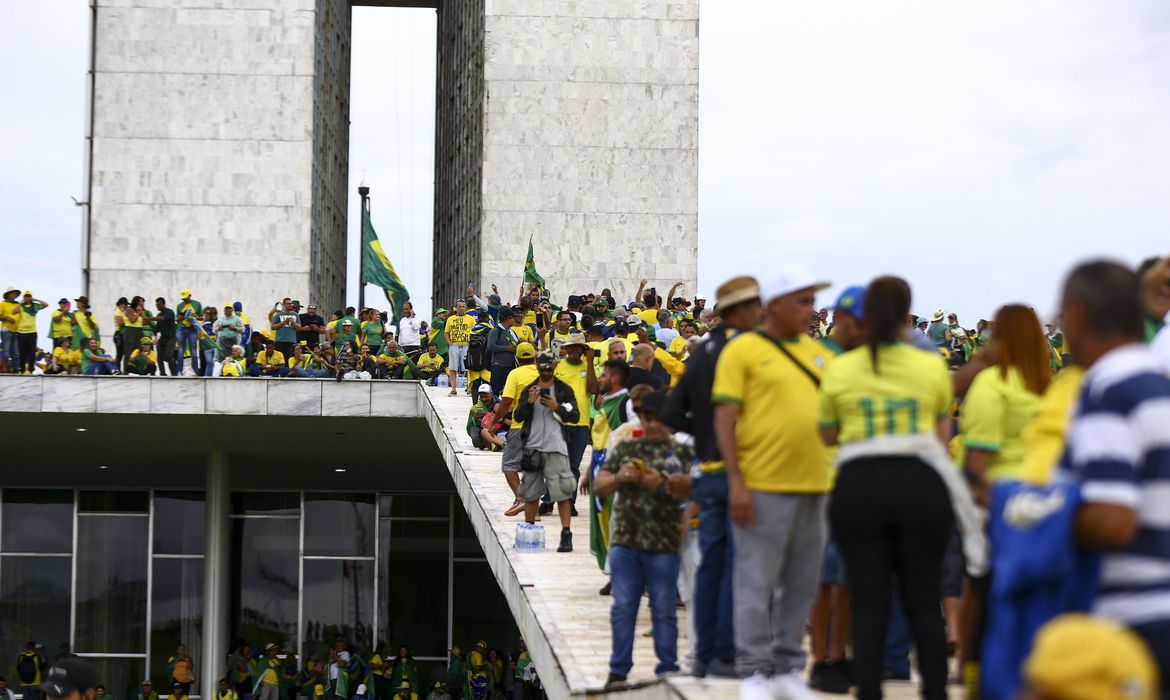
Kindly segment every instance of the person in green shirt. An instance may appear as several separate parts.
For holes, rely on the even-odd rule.
[[[334,345],[335,349],[339,349],[346,344],[350,345],[352,350],[356,353],[359,349],[357,344],[358,336],[355,319],[342,317],[338,322],[334,329]]]
[[[483,427],[483,418],[488,415],[494,415],[496,401],[490,385],[484,383],[479,385],[478,394],[479,400],[471,408],[468,415],[466,430],[472,441],[473,445],[479,449],[490,449],[494,451],[503,448],[504,442],[498,435]]]
[[[398,343],[394,340],[388,340],[384,345],[376,358],[376,377],[382,379],[397,379],[412,378],[418,370],[406,354],[399,349]]]
[[[152,340],[148,337],[142,337],[138,348],[131,352],[127,362],[128,374],[147,376],[156,374],[157,370],[157,357],[153,350]]]
[[[400,687],[404,681],[409,682],[411,689],[421,687],[418,669],[409,647],[401,646],[396,657],[388,662],[386,669],[386,677],[390,688]]]
[[[435,315],[431,322],[428,337],[428,342],[432,342],[436,344],[438,354],[444,358],[444,363],[448,363],[448,358],[449,346],[444,331],[449,312],[444,308],[440,308],[435,311]]]
[[[82,350],[82,374],[90,376],[105,375],[117,375],[121,374],[115,363],[114,358],[105,353],[99,346],[97,338],[89,338],[87,347]]]
[[[467,697],[467,682],[466,663],[463,657],[461,647],[457,643],[451,647],[448,669],[444,684],[453,699],[462,700]]]
[[[361,342],[369,346],[371,354],[377,356],[383,345],[386,326],[382,321],[380,313],[376,310],[369,310],[368,320],[361,321],[360,330]]]

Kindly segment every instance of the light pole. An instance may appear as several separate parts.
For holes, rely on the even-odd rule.
[[[361,229],[360,240],[359,267],[359,313],[364,307],[365,288],[364,265],[367,244],[366,243],[364,234],[366,225],[366,221],[370,214],[369,209],[369,197],[370,187],[363,185],[358,186],[358,192],[361,199]]]

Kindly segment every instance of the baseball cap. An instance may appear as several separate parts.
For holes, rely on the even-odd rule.
[[[550,350],[542,350],[536,354],[535,363],[538,369],[550,369],[556,366],[557,360],[556,355]]]
[[[837,311],[843,311],[860,320],[863,318],[864,311],[865,287],[855,285],[847,288],[840,293],[833,307]]]
[[[314,688],[314,695],[320,697],[324,697],[325,693],[323,685],[317,684]]]
[[[233,304],[233,309],[236,311],[241,311],[242,309],[242,303],[239,301],[235,301]]]
[[[81,657],[73,656],[68,656],[57,660],[51,668],[46,673],[45,680],[40,687],[41,692],[50,697],[60,698],[70,695],[75,691],[82,691],[93,688],[97,685],[97,677],[94,668]]]
[[[66,304],[71,302],[68,298],[63,298],[59,299],[58,304],[66,303]]]
[[[231,303],[225,303],[223,306],[224,309],[232,309],[234,312],[234,305]]]
[[[518,359],[530,359],[535,357],[536,353],[534,346],[530,343],[526,342],[522,342],[517,345],[515,354]]]
[[[184,299],[190,298],[191,294],[190,289],[184,288],[180,290],[180,297]]]
[[[291,303],[293,306],[297,306],[301,305],[301,302],[299,300],[295,300],[295,299],[291,301]]]
[[[350,326],[354,325],[353,321],[351,320],[345,320],[342,324],[342,326]]]
[[[25,296],[34,296],[33,292],[30,290],[26,290],[24,293]]]
[[[830,282],[826,281],[815,276],[809,268],[800,264],[786,264],[779,267],[771,278],[761,286],[761,299],[765,304],[776,298],[786,296],[795,292],[809,289],[819,291],[831,286]]]
[[[707,301],[707,297],[705,295],[701,294],[697,294],[694,298],[695,301]]]
[[[614,314],[615,318],[623,318],[628,316],[628,311],[623,307],[619,306],[615,309]]]
[[[154,341],[151,337],[147,336],[143,336],[140,341],[140,344],[147,345],[145,344],[150,344]]]
[[[490,384],[485,383],[481,383],[478,389],[478,393],[483,394],[492,394],[492,390]]]
[[[448,313],[448,310],[444,308],[439,308],[434,311],[436,316],[443,313]]]
[[[1066,700],[1154,700],[1157,696],[1157,669],[1149,650],[1141,639],[1124,627],[1108,620],[1078,613],[1069,613],[1052,620],[1037,632],[1032,652],[1024,664],[1023,675],[1028,684],[1048,695]]]

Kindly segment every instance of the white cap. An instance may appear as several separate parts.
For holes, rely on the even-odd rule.
[[[806,266],[797,264],[781,265],[774,274],[761,287],[761,300],[766,304],[772,300],[799,291],[809,289],[819,291],[830,287],[831,283],[818,278]]]
[[[357,695],[365,695],[368,691],[368,687],[364,684],[359,684],[357,691]]]
[[[697,294],[694,298],[695,301],[706,301],[708,300],[706,295],[699,293],[701,294]]]
[[[492,394],[492,389],[489,383],[481,383],[478,389],[478,393],[484,394],[484,393],[488,394]]]

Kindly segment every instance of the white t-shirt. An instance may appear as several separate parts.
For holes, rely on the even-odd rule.
[[[338,664],[334,663],[329,666],[329,677],[331,681],[337,680],[338,674]],[[347,666],[351,658],[349,652],[343,650],[337,654],[338,658],[343,661],[344,661]]]
[[[420,346],[420,336],[421,320],[416,316],[402,318],[399,323],[399,336],[398,341],[400,346]]]

